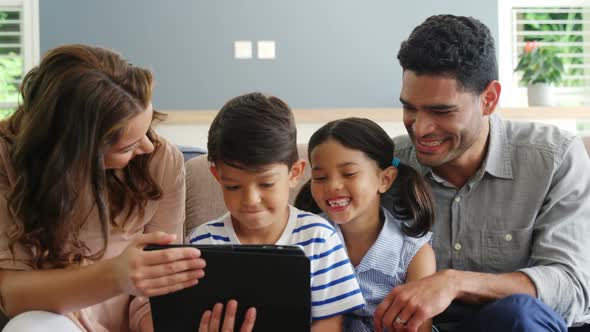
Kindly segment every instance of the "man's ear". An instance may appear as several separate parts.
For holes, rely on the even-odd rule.
[[[290,170],[289,173],[289,182],[290,188],[295,188],[299,180],[304,173],[305,168],[307,163],[304,159],[299,159],[292,165]]]
[[[489,83],[480,96],[481,108],[484,116],[488,116],[492,114],[495,110],[499,101],[500,96],[502,91],[501,85],[498,81],[494,80]]]
[[[219,175],[216,168],[214,164],[211,164],[209,168],[209,169],[211,173],[218,182],[220,183],[220,180]]]
[[[389,166],[389,167],[382,171],[381,172],[380,176],[381,178],[381,182],[378,189],[379,193],[383,194],[384,193],[390,188],[398,174],[398,169],[392,166]]]

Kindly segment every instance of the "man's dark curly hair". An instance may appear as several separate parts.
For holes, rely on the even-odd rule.
[[[408,39],[402,42],[397,57],[404,71],[409,70],[414,72],[418,75],[447,75],[456,79],[466,90],[480,94],[491,81],[498,79],[498,74],[494,40],[488,27],[478,20],[471,17],[448,15],[436,15],[428,18],[413,30]]]

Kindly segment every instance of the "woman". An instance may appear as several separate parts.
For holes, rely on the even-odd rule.
[[[152,327],[146,296],[163,294],[196,284],[203,275],[204,262],[195,248],[180,248],[143,253],[142,247],[148,243],[164,244],[182,240],[185,195],[184,168],[181,152],[152,131],[152,124],[162,116],[151,105],[152,77],[149,71],[132,65],[110,50],[80,45],[69,45],[50,50],[40,64],[25,76],[21,89],[22,103],[12,117],[0,124],[0,308],[8,317],[15,317],[7,328],[27,329],[42,323],[44,330],[133,331],[150,331]]]

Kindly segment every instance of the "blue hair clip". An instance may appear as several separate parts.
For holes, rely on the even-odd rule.
[[[392,164],[395,168],[399,168],[398,167],[400,163],[400,159],[399,159],[396,157],[394,157],[392,161]]]

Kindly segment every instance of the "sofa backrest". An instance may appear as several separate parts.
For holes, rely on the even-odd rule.
[[[204,154],[191,159],[186,162],[186,214],[185,231],[188,235],[191,230],[204,223],[221,216],[227,211],[224,204],[221,188],[209,170],[210,164],[207,159],[207,155]],[[298,186],[290,191],[290,202],[293,202],[302,185],[310,178],[310,168],[306,166],[304,174],[298,184]],[[298,144],[298,151],[301,159],[307,160],[307,144]]]
[[[186,162],[186,170],[187,174],[186,181],[187,192],[186,197],[186,217],[185,230],[187,235],[194,228],[205,222],[212,220],[222,215],[227,211],[224,204],[222,193],[220,187],[210,172],[206,153]],[[293,202],[302,185],[310,178],[310,168],[307,164],[304,175],[300,180],[298,186],[290,191],[290,202]],[[298,147],[300,158],[307,160],[307,144],[299,144]],[[590,136],[585,136],[582,138],[589,156],[590,154]]]

